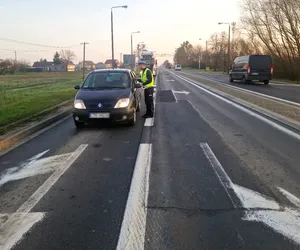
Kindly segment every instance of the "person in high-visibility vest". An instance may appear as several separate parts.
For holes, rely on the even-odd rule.
[[[141,77],[139,80],[143,85],[144,89],[145,88],[144,92],[146,108],[146,114],[143,115],[143,118],[152,118],[154,115],[154,104],[153,100],[154,88],[154,79],[152,71],[147,67],[146,66],[146,62],[142,61],[139,61],[138,64],[141,71]]]

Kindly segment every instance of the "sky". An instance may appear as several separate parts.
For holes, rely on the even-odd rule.
[[[182,42],[187,40],[194,45],[200,44],[204,46],[206,40],[212,33],[227,30],[226,25],[218,25],[218,22],[239,22],[239,11],[238,0],[215,0],[211,1],[203,0],[153,0],[149,1],[127,0],[53,0],[49,1],[33,0],[0,0],[0,53],[0,58],[14,58],[14,52],[9,50],[17,50],[17,59],[26,60],[32,63],[44,57],[49,61],[53,60],[53,54],[61,49],[34,46],[4,41],[1,38],[5,38],[37,44],[60,47],[75,46],[69,49],[74,51],[76,55],[75,63],[83,59],[83,47],[79,44],[87,41],[86,50],[86,60],[91,60],[95,63],[111,58],[111,6],[128,5],[127,9],[119,8],[113,10],[114,22],[115,58],[120,60],[121,54],[129,54],[131,46],[130,41],[131,32],[140,31],[140,34],[133,34],[133,44],[135,48],[138,42],[144,42],[148,50],[152,50],[159,54],[174,54],[175,48],[179,46]],[[173,56],[163,57],[158,57],[159,62],[166,60],[173,61]]]

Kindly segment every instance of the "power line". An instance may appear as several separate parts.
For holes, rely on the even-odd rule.
[[[52,50],[31,50],[33,51],[29,50],[19,50],[5,49],[0,49],[0,50],[4,51],[8,51],[15,52],[13,51],[22,52],[31,52],[29,53],[36,52],[47,52]]]
[[[15,40],[13,39],[0,37],[0,40],[8,42],[12,42],[14,43],[30,45],[35,46],[41,47],[54,48],[60,49],[69,48],[80,46],[80,45],[63,46],[57,46],[45,45],[32,43],[23,41]]]

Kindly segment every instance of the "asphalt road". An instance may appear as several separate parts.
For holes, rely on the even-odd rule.
[[[238,81],[231,83],[230,84],[228,76],[229,75],[204,72],[200,72],[188,70],[181,71],[185,74],[189,74],[195,76],[201,77],[214,80],[215,81],[226,84],[245,89],[268,95],[287,100],[295,102],[300,103],[300,84],[284,84],[272,83],[272,82],[268,85],[264,85],[263,83],[255,82],[254,82],[250,84],[243,84]]]
[[[140,118],[136,127],[113,126],[89,127],[77,132],[70,118],[0,158],[0,242],[18,230],[24,229],[26,233],[13,249],[116,249],[120,233],[125,209],[134,211],[135,223],[129,219],[129,229],[124,235],[129,238],[132,232],[139,236],[131,239],[136,247],[136,241],[141,239],[145,249],[300,249],[300,170],[299,139],[279,127],[273,126],[217,97],[210,94],[166,71],[162,70],[157,78],[156,104],[154,126],[143,127],[144,121]],[[149,171],[138,171],[141,165],[136,163],[140,143],[152,145],[152,150],[148,152],[152,159]],[[137,172],[147,185],[140,198],[143,212],[139,213],[135,197],[127,201],[129,190],[134,193],[137,188],[137,178],[132,179],[134,169],[134,176]],[[7,223],[17,211],[17,223]],[[127,249],[143,249],[143,247]]]

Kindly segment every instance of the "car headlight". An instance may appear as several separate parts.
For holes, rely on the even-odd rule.
[[[85,105],[83,101],[79,99],[75,99],[74,104],[74,108],[79,109],[86,109]]]
[[[118,101],[115,106],[114,108],[124,108],[128,107],[129,103],[130,103],[130,99],[128,98],[123,98],[119,100]]]

